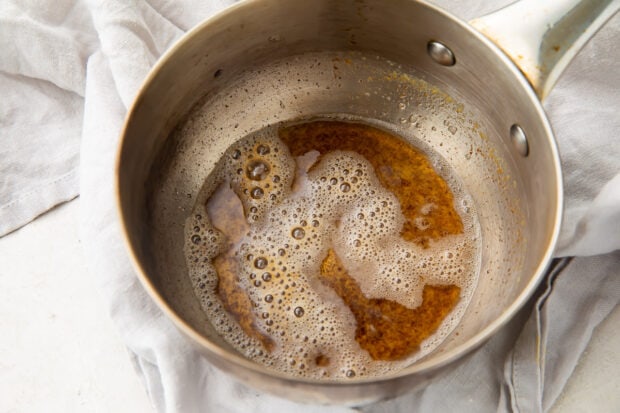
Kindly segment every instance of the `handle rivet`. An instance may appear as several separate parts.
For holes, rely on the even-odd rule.
[[[456,62],[454,54],[447,46],[440,42],[436,41],[429,41],[427,45],[427,52],[432,59],[436,62],[444,66],[453,66]]]
[[[529,152],[529,147],[527,138],[525,133],[521,127],[517,124],[513,124],[510,129],[510,135],[512,143],[515,148],[520,155],[524,157],[528,156]]]

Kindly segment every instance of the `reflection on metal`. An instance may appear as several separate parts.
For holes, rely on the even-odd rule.
[[[440,42],[436,41],[429,41],[427,45],[427,51],[430,57],[436,62],[444,66],[453,66],[456,62],[455,57],[453,53],[447,46]]]
[[[568,64],[589,39],[599,30],[608,19],[620,9],[620,0],[521,0],[493,13],[471,21],[472,25],[500,47],[513,61],[529,80],[540,99],[544,99]]]
[[[517,151],[521,156],[526,157],[529,153],[529,147],[526,135],[522,128],[517,124],[513,124],[510,129],[510,134],[511,140],[513,145]]]

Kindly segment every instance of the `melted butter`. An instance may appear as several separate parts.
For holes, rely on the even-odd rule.
[[[214,227],[220,231],[226,238],[227,246],[224,252],[216,257],[213,262],[218,278],[216,286],[216,293],[227,312],[231,314],[246,334],[258,340],[267,351],[272,351],[274,344],[273,340],[258,327],[253,310],[253,306],[247,291],[240,285],[237,252],[238,244],[249,229],[243,210],[242,204],[238,196],[230,187],[230,183],[224,182],[215,192],[207,204],[207,213]]]
[[[415,242],[427,248],[430,240],[453,234],[463,233],[463,225],[460,217],[454,207],[453,195],[444,179],[435,171],[426,156],[404,141],[388,133],[367,125],[335,121],[316,121],[280,128],[279,137],[288,147],[293,156],[300,156],[312,151],[317,151],[322,155],[335,150],[352,151],[361,155],[371,163],[382,185],[397,196],[402,212],[406,219],[400,234],[405,240]]]
[[[203,308],[219,334],[247,357],[277,370],[311,378],[373,376],[395,371],[428,354],[446,337],[462,314],[471,294],[476,265],[472,258],[477,251],[470,217],[457,214],[453,193],[424,154],[397,137],[367,125],[336,121],[318,121],[259,132],[234,144],[228,149],[200,196],[193,215],[186,223],[188,266]]]
[[[384,299],[369,299],[362,292],[359,285],[353,277],[349,275],[333,250],[331,248],[321,265],[320,276],[322,281],[336,292],[338,296],[342,298],[355,317],[357,323],[355,335],[355,339],[363,349],[367,351],[374,360],[397,360],[405,357],[419,349],[420,343],[436,331],[445,317],[454,307],[459,300],[460,288],[455,285],[425,285],[423,291],[423,301],[421,305],[413,309],[408,308],[395,301]]]

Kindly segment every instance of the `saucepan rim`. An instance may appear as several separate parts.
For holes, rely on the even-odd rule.
[[[129,225],[123,211],[123,200],[121,194],[121,168],[123,151],[133,116],[146,92],[158,74],[185,44],[192,42],[197,33],[207,29],[217,21],[228,18],[242,8],[250,6],[260,0],[255,0],[233,4],[199,24],[184,35],[161,56],[144,80],[128,112],[123,125],[116,155],[115,172],[115,196],[116,212],[125,248],[138,278],[150,297],[169,319],[188,337],[197,345],[219,358],[259,374],[295,383],[317,386],[357,386],[391,381],[419,373],[429,373],[462,357],[478,347],[491,337],[511,319],[526,303],[536,290],[550,264],[559,235],[563,208],[563,184],[559,154],[551,127],[540,101],[529,83],[514,63],[492,42],[471,26],[439,7],[424,1],[417,2],[448,19],[454,24],[474,37],[497,57],[497,63],[503,66],[526,93],[530,104],[534,107],[543,128],[550,142],[549,148],[554,165],[556,186],[555,191],[557,202],[552,232],[544,254],[528,283],[514,301],[494,320],[466,341],[445,353],[432,355],[392,374],[370,378],[362,377],[351,379],[314,379],[290,376],[284,373],[269,369],[242,356],[226,350],[213,343],[198,332],[175,312],[148,276],[148,272],[140,259],[129,234]]]

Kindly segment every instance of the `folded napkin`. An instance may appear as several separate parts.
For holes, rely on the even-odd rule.
[[[614,16],[573,62],[545,103],[559,143],[565,175],[566,210],[557,256],[577,256],[558,261],[531,306],[455,369],[407,396],[357,409],[301,405],[249,389],[210,366],[185,341],[147,296],[135,276],[124,249],[114,211],[113,178],[115,153],[125,113],[144,77],[157,58],[188,29],[232,2],[228,1],[174,0],[38,1],[5,0],[0,6],[0,135],[7,144],[0,146],[0,236],[14,230],[59,203],[81,194],[81,238],[90,268],[110,306],[110,311],[156,409],[162,412],[271,412],[275,411],[320,412],[465,411],[546,411],[552,406],[571,373],[592,332],[620,300],[620,254],[609,252],[620,248],[620,145],[615,144],[620,125],[619,70],[620,17]],[[444,1],[435,2],[465,19],[479,16],[512,0]]]

